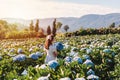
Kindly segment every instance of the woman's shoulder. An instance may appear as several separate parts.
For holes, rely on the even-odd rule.
[[[56,45],[54,44],[53,44],[49,46],[49,48],[56,49]]]

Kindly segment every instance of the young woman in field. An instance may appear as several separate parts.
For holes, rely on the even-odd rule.
[[[44,48],[47,54],[46,56],[45,63],[47,63],[52,60],[56,60],[57,58],[57,50],[55,44],[53,44],[54,39],[54,35],[52,34],[51,34],[47,36],[46,39],[45,43]]]

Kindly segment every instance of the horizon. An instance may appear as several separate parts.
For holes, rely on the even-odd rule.
[[[71,17],[73,16],[69,17],[54,17],[42,18],[36,18],[30,19],[18,18],[7,17],[5,18],[0,18],[1,19],[19,19],[26,20],[30,20],[43,19],[51,19],[64,18],[80,18],[84,16],[91,15],[103,15],[101,16],[112,14],[120,14],[120,13],[110,13],[106,14],[89,14],[83,15],[79,17]]]
[[[7,18],[14,18],[30,20],[35,19],[39,19],[54,18],[69,17],[73,17],[80,18],[80,17],[85,15],[92,14],[104,15],[114,13],[120,13],[120,7],[118,3],[119,2],[120,2],[119,0],[113,0],[115,1],[111,0],[112,1],[106,0],[107,1],[102,0],[100,1],[90,0],[92,1],[87,0],[83,1],[75,0],[68,0],[70,1],[64,0],[25,0],[27,1],[21,0],[0,0],[1,4],[0,2],[0,8],[1,12],[0,19]],[[109,1],[109,5],[107,2]]]

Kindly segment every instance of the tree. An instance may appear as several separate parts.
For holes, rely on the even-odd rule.
[[[108,27],[111,28],[115,28],[115,23],[114,22]]]
[[[3,30],[1,29],[7,30],[9,28],[8,25],[7,21],[1,20],[0,21],[0,30]]]
[[[41,27],[40,30],[37,34],[37,37],[41,37],[39,38],[45,37],[44,32],[44,31]]]
[[[118,26],[119,28],[120,26],[120,25]]]
[[[35,26],[35,32],[38,32],[39,30],[39,20],[37,19]]]
[[[69,26],[67,25],[65,25],[64,28],[65,31],[67,32],[69,28]]]
[[[56,33],[56,19],[54,19],[53,24],[52,31],[52,33],[55,37]]]
[[[61,28],[62,24],[61,22],[57,22],[56,27],[57,30]]]
[[[17,24],[10,24],[8,25],[9,27],[9,31],[18,31]]]
[[[28,31],[27,27],[26,29],[25,27],[24,31]]]
[[[34,30],[33,21],[31,19],[30,28],[29,26],[30,31],[33,31]]]
[[[49,25],[47,28],[47,35],[51,34],[51,29]]]

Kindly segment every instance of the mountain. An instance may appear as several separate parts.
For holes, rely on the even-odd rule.
[[[80,29],[81,28],[96,28],[107,27],[114,22],[115,22],[116,26],[120,25],[120,13],[113,13],[104,15],[93,14],[85,15],[79,18],[73,17],[66,17],[56,18],[57,20],[57,22],[61,22],[63,25],[61,29],[62,33],[64,31],[63,26],[65,25],[69,25],[70,29],[67,31],[75,31]],[[28,28],[29,24],[30,24],[31,20],[17,19],[9,18],[5,18],[2,20],[5,20],[9,23],[15,23],[19,25],[18,27],[21,29],[22,28]],[[47,18],[45,19],[40,19],[39,18],[40,22],[39,26],[43,28],[44,29],[46,29],[48,25],[52,26],[52,21],[53,23],[54,18]],[[33,19],[34,24],[36,21],[36,19]]]

